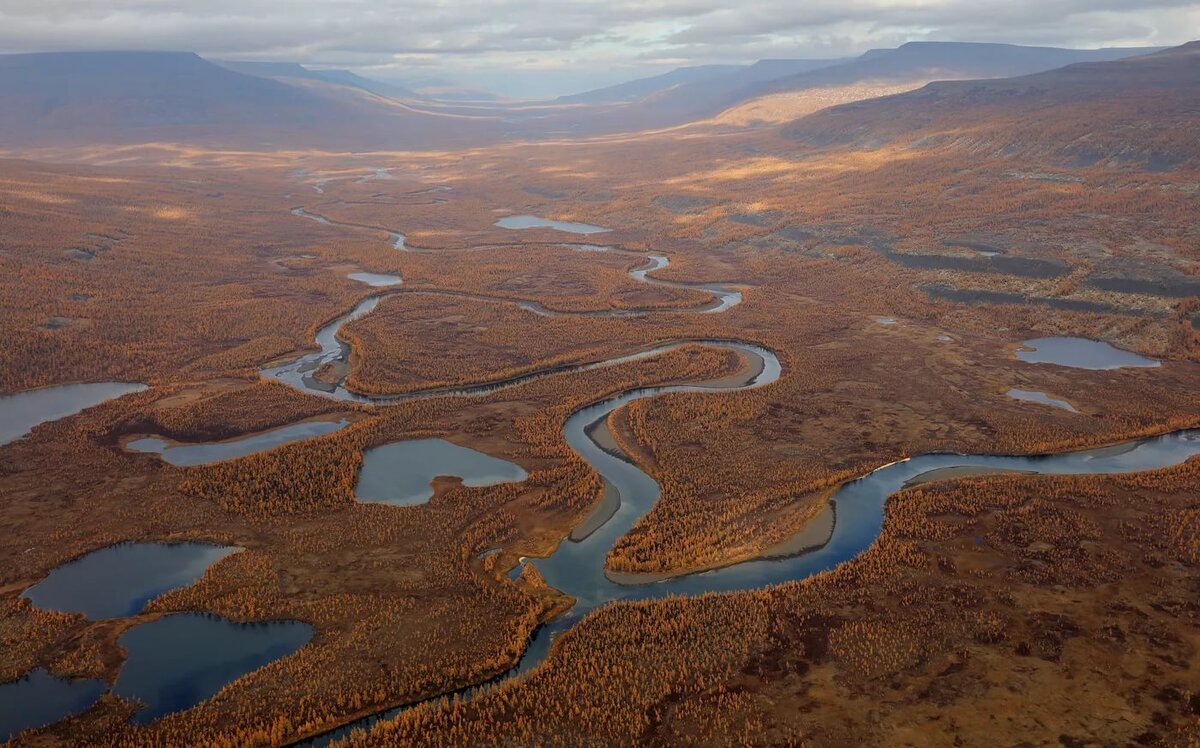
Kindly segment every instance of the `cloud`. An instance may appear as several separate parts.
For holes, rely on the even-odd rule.
[[[187,49],[212,57],[298,61],[306,64],[351,67],[382,72],[435,68],[451,74],[494,73],[499,70],[575,71],[621,77],[657,72],[647,60],[680,60],[688,62],[744,62],[764,57],[841,56],[916,39],[995,41],[1066,46],[1165,45],[1181,43],[1200,28],[1200,0],[745,0],[341,0],[47,0],[0,0],[0,52],[20,52],[77,49]]]

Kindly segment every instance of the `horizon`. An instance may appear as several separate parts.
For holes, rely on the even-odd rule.
[[[748,0],[547,0],[213,0],[196,9],[177,1],[0,0],[0,351],[0,637],[11,644],[0,668],[0,741],[6,745],[463,747],[1174,745],[1200,738],[1195,592],[1200,586],[1200,192],[1200,0],[1003,0]]]
[[[48,6],[0,8],[0,53],[71,51],[193,51],[207,59],[297,63],[319,69],[346,69],[387,83],[415,77],[438,77],[512,98],[555,98],[696,65],[749,63],[763,59],[830,59],[856,56],[871,49],[893,48],[910,41],[964,41],[1082,49],[1110,47],[1167,47],[1185,43],[1200,25],[1200,3],[1187,0],[1113,0],[1098,10],[1087,0],[1054,3],[951,0],[862,0],[852,3],[821,2],[800,8],[771,0],[736,7],[720,0],[668,0],[650,5],[630,1],[611,3],[586,0],[550,13],[508,0],[449,6],[438,0],[391,0],[349,4],[318,0],[298,9],[270,0],[221,1],[198,7],[173,0],[127,0],[118,8],[100,8],[79,0],[67,0]]]
[[[576,95],[666,74],[681,69],[717,66],[746,67],[762,62],[809,59],[835,61],[849,61],[871,52],[895,50],[911,44],[988,45],[1050,49],[1067,49],[1077,51],[1092,51],[1106,49],[1135,49],[1162,50],[1196,41],[1192,38],[1170,45],[1135,45],[1084,47],[1060,47],[1052,45],[1021,44],[1016,42],[951,39],[909,39],[901,42],[892,47],[872,47],[857,54],[837,55],[821,58],[767,57],[739,62],[714,62],[702,61],[624,75],[616,73],[596,78],[594,83],[581,88],[562,91],[541,96],[505,94],[500,90],[503,86],[471,85],[468,81],[454,79],[437,71],[429,71],[419,74],[377,74],[368,69],[345,66],[322,65],[294,60],[224,57],[209,56],[198,50],[184,49],[67,49],[28,52],[0,51],[0,56],[75,54],[170,54],[193,55],[213,64],[237,63],[281,65],[296,65],[313,72],[336,71],[348,71],[377,82],[409,87],[413,82],[439,80],[458,86],[467,85],[471,90],[494,95],[501,99],[524,100],[550,100],[558,97]],[[498,72],[484,77],[502,83],[510,73]],[[554,75],[553,71],[543,71],[543,75]],[[580,80],[576,74],[571,80]]]

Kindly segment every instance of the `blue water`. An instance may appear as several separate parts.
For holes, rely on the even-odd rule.
[[[530,215],[516,215],[503,217],[496,222],[497,226],[509,229],[549,228],[565,232],[577,234],[593,234],[609,232],[611,229],[583,223],[558,221]]]
[[[170,590],[191,584],[200,578],[211,565],[235,552],[239,548],[190,542],[186,543],[123,543],[106,547],[64,564],[51,571],[43,580],[24,591],[23,595],[37,607],[47,610],[82,613],[92,619],[123,617],[139,613],[147,602]]]
[[[134,721],[145,724],[160,716],[190,708],[210,697],[230,682],[269,663],[292,654],[312,638],[313,628],[298,621],[236,623],[211,614],[184,613],[171,615],[134,627],[122,634],[118,641],[128,654],[113,688],[115,695],[144,702],[146,707],[134,715]]]
[[[882,528],[888,497],[928,473],[954,467],[1047,474],[1097,474],[1134,472],[1176,465],[1200,453],[1200,430],[1184,431],[1138,441],[1117,449],[1112,448],[1039,456],[1013,456],[930,454],[887,465],[841,486],[831,497],[836,519],[829,538],[818,546],[786,558],[761,558],[709,571],[640,584],[615,582],[604,573],[604,560],[610,548],[658,501],[659,484],[629,461],[604,451],[588,433],[588,427],[630,402],[672,392],[719,392],[742,387],[684,385],[636,389],[578,410],[567,419],[563,431],[568,444],[599,472],[607,484],[618,490],[621,504],[607,522],[581,540],[566,539],[549,558],[527,561],[536,565],[549,585],[577,599],[572,610],[536,630],[516,668],[493,682],[463,689],[460,698],[471,698],[510,678],[533,669],[545,659],[555,638],[575,625],[591,611],[605,603],[753,589],[814,576],[856,557],[872,545]],[[304,746],[323,746],[382,720],[392,719],[409,706],[385,710],[305,742]],[[763,370],[747,387],[759,387],[779,379],[780,363],[770,351],[741,343],[723,344],[759,356],[764,362]]]
[[[0,684],[0,742],[6,742],[22,730],[50,725],[72,715],[86,711],[108,687],[103,680],[68,679],[58,678],[39,668],[16,681]]]
[[[85,409],[126,394],[145,390],[148,386],[138,383],[101,382],[97,383],[75,384],[41,388],[0,397],[0,445],[10,443],[28,434],[34,426],[75,414]]]
[[[351,423],[346,419],[332,421],[307,421],[289,425],[247,437],[217,442],[172,444],[159,437],[146,437],[129,442],[125,448],[135,451],[160,454],[163,460],[173,465],[182,466],[204,465],[254,454],[274,448],[283,444],[336,432]]]
[[[1015,354],[1019,360],[1030,363],[1046,363],[1081,369],[1104,370],[1126,368],[1153,368],[1162,365],[1159,361],[1117,348],[1105,342],[1077,337],[1046,337],[1024,341],[1023,346],[1033,350],[1018,350]]]
[[[1019,400],[1046,405],[1071,412],[1076,413],[1080,412],[1075,407],[1065,400],[1057,399],[1051,397],[1045,393],[1038,391],[1026,390],[1018,388],[1012,388],[1006,393],[1010,397]]]
[[[440,476],[462,477],[464,485],[476,487],[524,481],[528,476],[519,465],[440,439],[398,441],[365,451],[356,489],[356,496],[362,501],[400,505],[410,505],[423,503],[433,496],[431,481]]]

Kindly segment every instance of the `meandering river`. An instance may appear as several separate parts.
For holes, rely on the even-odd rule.
[[[604,563],[608,552],[658,500],[659,484],[617,448],[607,431],[607,415],[633,401],[675,392],[730,394],[774,383],[782,374],[778,357],[771,351],[744,340],[692,340],[736,351],[748,362],[742,376],[713,381],[633,389],[582,408],[569,417],[562,428],[565,441],[603,477],[606,499],[549,558],[532,560],[549,585],[576,598],[574,608],[535,631],[518,665],[495,680],[459,691],[461,697],[471,699],[502,681],[533,669],[547,657],[553,640],[597,607],[609,602],[746,590],[813,576],[856,557],[870,546],[881,532],[887,498],[910,484],[954,475],[1016,472],[1034,474],[1109,474],[1147,470],[1178,464],[1200,453],[1200,431],[1178,432],[1128,443],[1120,448],[1030,456],[928,454],[887,465],[837,488],[824,514],[789,544],[786,557],[764,557],[703,572],[663,578],[606,573]],[[314,381],[308,374],[333,359],[344,359],[349,351],[336,337],[340,326],[371,311],[379,299],[370,298],[317,333],[318,350],[263,373],[315,394],[378,405],[428,396],[461,397],[477,396],[543,376],[618,364],[662,353],[685,343],[676,342],[604,361],[556,367],[518,377],[459,388],[441,388],[391,397],[370,397],[347,390],[341,383],[331,386]],[[396,715],[412,705],[385,710],[306,741],[302,745],[322,746]],[[724,311],[742,300],[739,292],[718,284],[669,284],[709,290],[715,298],[703,311]],[[629,273],[638,281],[653,282],[646,274],[667,266],[668,258],[649,254],[647,263]],[[500,223],[514,228],[555,227],[553,222],[532,216]],[[621,251],[604,245],[563,245],[580,251]],[[1098,366],[1094,356],[1084,354],[1082,364],[1070,358],[1063,365]],[[1153,365],[1131,354],[1114,365]],[[1092,347],[1058,339],[1034,342],[1058,346]],[[1021,354],[1020,359],[1032,362],[1048,359]],[[600,227],[580,225],[580,229],[597,234]]]
[[[664,280],[648,275],[669,267],[671,261],[667,256],[645,253],[616,246],[587,243],[553,242],[548,245],[575,251],[611,253],[644,258],[644,262],[628,271],[630,278],[647,285],[704,292],[712,295],[712,300],[698,307],[669,309],[653,308],[637,308],[571,312],[550,310],[537,301],[427,289],[412,289],[409,293],[447,294],[488,301],[514,303],[531,312],[544,316],[596,316],[623,317],[656,313],[683,312],[721,313],[743,302],[743,294],[737,284],[714,282],[688,282]],[[291,209],[292,214],[325,225],[385,233],[393,249],[406,252],[436,254],[491,251],[518,246],[535,246],[536,242],[513,244],[492,244],[455,248],[433,249],[408,244],[406,234],[391,228],[336,220],[302,207]],[[510,216],[496,221],[498,227],[516,230],[534,228],[546,228],[568,233],[588,235],[611,231],[606,228],[579,223],[564,222],[532,216]],[[399,284],[399,276],[364,273],[355,273],[356,276],[372,276],[390,281],[379,285]],[[366,283],[365,278],[354,278]]]
[[[750,341],[712,339],[676,340],[608,359],[549,367],[522,375],[457,387],[441,387],[390,396],[371,396],[349,390],[342,379],[331,384],[313,377],[324,365],[348,360],[350,349],[337,335],[343,326],[374,311],[382,297],[394,291],[364,298],[350,311],[320,328],[316,336],[317,350],[263,370],[262,374],[314,395],[379,406],[425,397],[476,397],[542,377],[634,362],[695,342],[736,352],[745,364],[740,374],[713,380],[631,389],[574,411],[563,424],[563,439],[604,478],[605,499],[548,558],[521,562],[535,564],[548,584],[576,599],[573,609],[536,630],[517,666],[487,683],[461,689],[463,698],[474,698],[500,682],[530,670],[545,660],[555,639],[594,609],[608,602],[747,590],[815,575],[860,555],[881,532],[887,498],[914,482],[969,473],[1110,474],[1172,466],[1200,453],[1200,431],[1178,432],[1106,449],[1037,456],[929,454],[889,464],[837,488],[823,514],[774,557],[764,557],[698,573],[663,578],[607,573],[603,565],[608,552],[655,504],[660,492],[657,482],[623,453],[607,431],[608,414],[632,402],[669,393],[705,393],[736,397],[739,392],[770,385],[783,375],[777,354]],[[200,702],[230,679],[303,646],[313,632],[301,623],[247,625],[187,614],[166,617],[130,630],[121,639],[131,654],[114,689],[119,693],[144,699],[150,707],[136,716],[140,722]],[[161,453],[176,464],[195,464],[240,455],[343,427],[344,420],[329,425],[284,427],[263,435],[213,444],[173,445],[152,438],[129,446]],[[386,487],[367,498],[413,503],[427,498],[429,479],[444,472],[417,459],[391,464]],[[647,274],[669,266],[665,255],[644,255],[647,261],[629,272],[639,282],[709,292],[713,300],[693,312],[720,313],[742,302],[741,291],[724,284],[695,284],[655,280]],[[162,651],[154,642],[178,642],[181,636],[216,642],[228,655],[214,663],[211,652],[164,670],[155,664]],[[411,708],[407,705],[384,710],[302,743],[321,746]],[[99,693],[92,683],[49,684],[63,692],[56,707],[60,714],[76,710]],[[583,224],[566,224],[520,215],[500,224],[513,228],[549,227],[579,233],[598,233],[607,229]],[[559,314],[535,302],[478,296],[481,300],[514,302],[538,314]],[[565,243],[573,251],[630,252],[615,247]],[[514,465],[487,480],[524,480],[524,472]],[[402,233],[386,230],[396,249],[421,251],[406,245]],[[336,223],[298,207],[292,212],[323,223]],[[1081,366],[1097,367],[1095,351],[1086,350]],[[1034,355],[1017,354],[1027,361],[1047,361],[1035,345]],[[381,446],[378,450],[406,450],[422,443]],[[1122,361],[1123,365],[1147,366],[1147,359]],[[363,282],[385,282],[394,276],[372,276]],[[648,313],[652,310],[614,311],[605,314]],[[425,292],[472,297],[465,293],[421,290]],[[1061,340],[1032,342],[1061,346]]]
[[[498,679],[458,692],[467,699],[539,665],[548,654],[553,640],[581,620],[588,612],[608,602],[747,590],[812,576],[858,556],[872,544],[881,532],[887,498],[912,483],[966,469],[973,474],[1015,472],[1045,474],[1101,474],[1133,472],[1174,465],[1200,453],[1200,431],[1187,431],[1131,442],[1119,448],[1030,456],[929,454],[890,464],[842,486],[833,494],[825,532],[792,545],[790,555],[780,558],[761,558],[699,573],[659,579],[606,574],[604,563],[608,550],[657,502],[660,486],[625,454],[613,453],[611,442],[600,435],[609,414],[633,401],[676,392],[727,394],[768,385],[781,377],[780,360],[770,351],[743,341],[708,341],[712,345],[737,350],[748,362],[743,378],[633,389],[575,411],[562,427],[566,442],[604,478],[608,495],[616,499],[596,509],[585,537],[566,539],[549,558],[526,561],[535,564],[549,585],[577,599],[572,610],[536,630],[517,666]],[[380,712],[300,744],[321,747],[384,719],[391,719],[412,704]],[[472,394],[468,387],[442,395]]]
[[[611,601],[746,590],[812,576],[851,559],[868,548],[881,531],[887,498],[911,482],[953,474],[944,471],[967,468],[974,474],[1012,472],[1055,474],[1123,473],[1175,465],[1200,453],[1200,432],[1180,432],[1131,443],[1124,448],[1035,456],[961,455],[941,454],[924,455],[889,465],[842,486],[832,496],[827,532],[791,545],[792,554],[784,558],[762,558],[700,573],[661,579],[606,574],[603,563],[609,550],[657,501],[660,486],[625,455],[612,452],[611,440],[602,438],[609,413],[634,401],[674,392],[726,394],[772,384],[782,375],[780,362],[774,352],[743,340],[692,340],[737,351],[748,362],[742,376],[709,382],[634,389],[578,410],[567,419],[563,430],[565,441],[603,477],[609,498],[584,522],[589,530],[563,542],[550,558],[533,560],[548,584],[576,598],[573,610],[536,630],[518,666],[503,677],[513,677],[538,665],[547,655],[553,640],[597,607]],[[609,366],[655,355],[685,344],[678,342],[603,361],[554,368],[520,377],[459,388],[446,388],[391,397],[370,397],[348,391],[339,385],[333,391],[304,377],[322,357],[346,353],[342,345],[336,342],[337,321],[317,335],[323,349],[265,373],[307,391],[348,400],[382,405],[418,397],[474,397],[550,374]],[[320,746],[399,713],[401,707],[368,717],[303,744]],[[462,691],[468,697],[493,683]],[[345,318],[356,318],[367,311],[357,308]],[[426,474],[413,479],[427,482]]]

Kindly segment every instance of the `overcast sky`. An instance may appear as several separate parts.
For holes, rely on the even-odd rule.
[[[1071,47],[1172,45],[1200,37],[1200,0],[740,0],[324,0],[0,0],[0,50],[11,52],[95,49],[163,49],[196,51],[209,57],[290,61],[319,66],[349,67],[376,77],[439,75],[492,88],[506,94],[544,95],[571,92],[689,64],[751,61],[766,57],[839,57],[914,40],[998,41]]]

